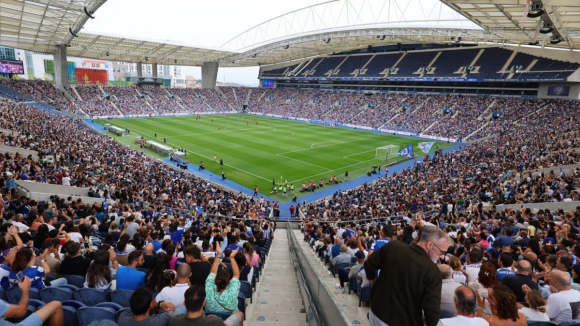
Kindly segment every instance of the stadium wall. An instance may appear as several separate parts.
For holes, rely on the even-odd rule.
[[[580,83],[569,83],[561,82],[559,83],[540,83],[537,96],[538,98],[547,99],[561,99],[580,100]]]

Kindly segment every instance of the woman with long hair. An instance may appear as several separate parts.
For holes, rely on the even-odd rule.
[[[116,262],[115,258],[115,254],[113,250],[100,250],[96,252],[96,256],[89,268],[85,277],[84,288],[108,289],[111,283],[112,277],[112,272],[109,266],[109,261],[115,266]]]
[[[254,250],[253,246],[248,242],[247,242],[243,244],[243,251],[247,261],[249,265],[253,266],[254,267],[258,267],[261,262],[261,258],[260,257]]]
[[[470,283],[469,275],[466,272],[463,268],[460,259],[455,256],[449,256],[449,264],[450,266],[453,270],[453,279],[457,282],[463,285],[466,285]]]
[[[494,285],[501,284],[498,279],[497,275],[496,268],[491,262],[483,262],[478,275],[478,279],[469,282],[468,286],[473,289],[479,292],[480,295],[485,298],[488,296],[488,292]],[[484,315],[490,315],[492,312],[490,307],[488,303],[486,303],[484,311]]]
[[[527,325],[526,319],[524,315],[518,312],[517,305],[516,296],[506,285],[497,284],[488,289],[488,293],[487,300],[481,296],[479,292],[477,292],[478,304],[478,308],[476,316],[481,317],[482,315],[482,311],[486,305],[486,300],[489,305],[493,314],[482,317],[491,325],[496,326],[523,326]]]
[[[45,242],[48,237],[49,239],[49,230],[48,225],[44,224],[39,226],[36,234],[33,239],[33,246],[36,248],[40,248],[43,242]]]
[[[164,280],[163,275],[165,270],[169,269],[169,258],[166,253],[160,252],[155,255],[153,266],[147,273],[145,278],[146,286],[149,290],[156,292],[160,292],[163,288],[168,285]]]
[[[530,307],[522,307],[518,309],[519,313],[525,316],[526,320],[531,321],[550,321],[549,317],[546,313],[546,300],[542,296],[537,290],[528,290],[525,295],[525,301]]]
[[[170,244],[166,247],[165,252],[167,255],[169,261],[168,263],[169,269],[174,270],[176,270],[175,266],[178,259],[177,255],[175,254],[176,246],[172,244]]]
[[[230,280],[230,275],[227,269],[223,268],[218,270],[222,253],[219,243],[216,242],[216,247],[217,255],[212,264],[210,273],[206,280],[205,285],[207,295],[206,298],[206,305],[205,310],[210,311],[228,313],[233,313],[238,311],[238,295],[241,283],[239,282],[240,272],[235,257],[238,252],[237,248],[229,256],[233,273],[233,276]]]

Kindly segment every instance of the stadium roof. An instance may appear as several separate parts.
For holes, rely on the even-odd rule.
[[[580,43],[580,0],[550,0],[548,4],[543,4],[544,15],[538,18],[526,18],[526,2],[535,3],[539,0],[334,0],[300,9],[273,18],[241,33],[217,49],[210,49],[172,42],[138,39],[120,36],[99,35],[79,32],[85,23],[106,0],[0,0],[0,45],[41,52],[54,52],[57,45],[68,45],[67,55],[116,61],[141,62],[201,66],[205,62],[219,61],[221,66],[250,66],[272,64],[314,56],[365,48],[403,43],[425,44],[440,43],[498,44],[527,44],[537,40],[549,46],[577,49]],[[541,21],[552,21],[554,30],[551,35],[561,36],[563,40],[560,44],[550,45],[550,37],[543,39],[536,31],[543,26]]]
[[[556,34],[562,36],[562,42],[557,44],[549,44],[550,38],[547,38],[546,45],[574,49],[580,49],[580,1],[576,0],[451,0],[441,0],[454,10],[491,33],[526,33],[530,43],[537,41],[541,44],[544,35],[552,35]],[[553,32],[545,34],[537,33],[540,29],[544,29],[544,23],[552,24]],[[538,16],[533,19],[528,16]]]
[[[73,36],[72,32],[78,32],[94,12],[106,2],[105,0],[0,0],[0,45],[39,52],[54,52],[56,45],[69,43]]]

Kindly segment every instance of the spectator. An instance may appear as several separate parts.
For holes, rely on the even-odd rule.
[[[478,277],[475,281],[472,281],[467,285],[478,292],[478,294],[485,298],[488,296],[488,290],[495,285],[500,284],[499,280],[498,280],[495,266],[489,262],[484,262],[481,266]],[[488,304],[487,303],[484,311],[484,315],[490,315],[492,312]]]
[[[189,265],[191,270],[191,274],[190,281],[191,285],[197,284],[201,284],[205,285],[207,277],[210,275],[211,265],[206,261],[204,256],[202,256],[199,248],[195,246],[191,246],[185,249],[185,260]]]
[[[101,250],[97,251],[95,258],[89,268],[86,275],[84,285],[85,288],[109,289],[112,280],[113,270],[116,274],[116,268],[119,268],[115,258],[115,254],[113,249],[108,250]],[[111,263],[113,267],[109,267]]]
[[[580,316],[573,313],[572,308],[577,306],[580,301],[580,292],[571,289],[570,286],[571,283],[570,276],[562,271],[556,270],[551,272],[550,277],[550,286],[558,292],[550,294],[547,301],[546,312],[548,316],[554,323],[558,324],[568,322],[580,322]]]
[[[525,316],[527,321],[545,321],[549,323],[550,319],[546,313],[546,301],[538,291],[534,290],[526,290],[530,288],[526,288],[525,302],[530,306],[528,307],[522,307],[518,309],[519,313]]]
[[[216,248],[218,255],[215,259],[211,267],[211,271],[206,281],[205,286],[208,297],[206,304],[206,311],[229,313],[234,313],[238,311],[237,300],[240,287],[239,276],[240,278],[240,272],[235,259],[234,258],[237,253],[237,250],[232,251],[230,258],[233,274],[231,281],[228,269],[218,269],[222,252],[219,244],[216,242]]]
[[[61,303],[57,301],[52,301],[36,311],[17,325],[36,326],[40,326],[47,322],[51,326],[60,326],[64,325],[64,316]],[[28,310],[29,296],[29,290],[31,286],[30,280],[26,275],[23,281],[19,282],[18,285],[22,293],[18,305],[9,304],[3,300],[0,300],[0,313],[3,319],[16,318],[24,317]],[[13,324],[4,320],[4,325],[8,326],[12,326]]]
[[[154,301],[154,305],[160,302],[168,302],[172,303],[175,307],[175,315],[185,313],[184,300],[184,294],[189,287],[189,277],[191,276],[191,272],[190,268],[188,264],[182,264],[178,267],[176,275],[173,271],[166,270],[163,277],[169,277],[169,275],[174,276],[175,282],[174,286],[169,285],[164,287],[159,293],[156,297]]]
[[[376,271],[381,269],[381,275],[376,282],[372,292],[370,318],[372,324],[378,325],[382,323],[394,325],[402,324],[409,325],[418,325],[424,323],[428,326],[436,326],[440,316],[441,286],[442,288],[441,274],[435,263],[446,251],[449,246],[448,237],[443,231],[435,227],[423,227],[418,244],[407,245],[399,241],[391,241],[378,251],[369,256],[364,265],[364,271],[372,287],[375,282]],[[409,275],[408,270],[413,270],[417,272]],[[417,301],[420,305],[414,305]]]
[[[450,318],[440,319],[437,326],[488,326],[488,322],[482,318],[476,316],[477,304],[477,298],[474,290],[464,285],[459,285],[454,292],[454,308],[457,312],[457,316]]]
[[[94,256],[92,252],[92,248],[93,247],[89,246],[85,255],[82,255],[82,251],[80,243],[70,241],[64,246],[66,251],[68,255],[61,261],[60,269],[61,275],[78,275],[84,278],[91,263],[91,260]]]
[[[165,287],[170,284],[173,279],[175,275],[173,273],[168,280],[164,277],[165,271],[169,269],[169,262],[167,254],[163,252],[160,252],[155,255],[155,260],[152,268],[147,271],[145,278],[146,286],[150,291],[155,292],[159,292]]]
[[[453,280],[453,272],[452,268],[448,265],[441,265],[439,268],[441,272],[442,278],[441,306],[441,310],[451,312],[455,316],[457,316],[458,312],[455,305],[455,297],[456,299],[455,290],[462,285],[461,284]],[[475,302],[475,295],[474,300]]]
[[[224,321],[218,317],[214,316],[206,316],[204,313],[204,306],[206,306],[206,291],[203,285],[196,284],[187,289],[184,294],[185,299],[184,303],[187,313],[183,315],[174,316],[169,323],[170,326],[195,325],[218,326],[237,326],[242,324],[243,314],[238,311],[234,313]]]
[[[117,271],[117,275],[116,290],[134,290],[142,286],[146,286],[145,277],[145,273],[137,269],[137,268],[141,267],[144,261],[142,251],[137,250],[130,253],[128,257],[128,265],[119,267]]]
[[[523,302],[525,299],[525,294],[522,289],[522,286],[526,285],[533,290],[538,290],[538,285],[530,277],[533,270],[531,265],[529,261],[525,260],[522,260],[517,263],[517,271],[516,275],[512,276],[505,276],[501,283],[511,289],[514,293],[516,297],[517,302]]]
[[[137,326],[167,326],[171,318],[166,311],[175,311],[175,310],[172,304],[168,302],[160,302],[157,308],[164,310],[156,314],[151,314],[152,294],[146,287],[140,287],[135,290],[130,299],[130,310],[122,311],[117,320],[118,325]]]
[[[496,326],[509,325],[523,326],[527,325],[526,319],[524,315],[518,312],[516,298],[513,292],[506,286],[499,284],[500,285],[495,285],[489,290],[489,294],[487,300],[493,313],[492,315],[485,316],[484,319],[489,322],[490,325],[498,325]],[[481,318],[482,311],[484,308],[486,299],[482,297],[478,294],[478,308],[477,313]]]

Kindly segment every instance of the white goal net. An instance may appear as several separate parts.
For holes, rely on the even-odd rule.
[[[399,146],[395,145],[386,145],[388,146],[384,146],[376,148],[375,157],[375,159],[387,161],[392,158],[396,156],[397,156],[399,150]]]

